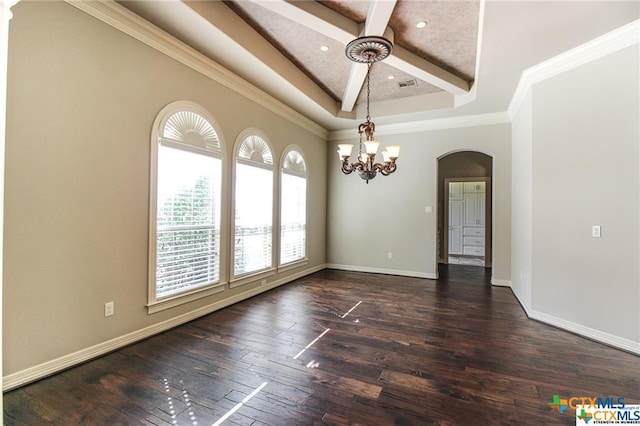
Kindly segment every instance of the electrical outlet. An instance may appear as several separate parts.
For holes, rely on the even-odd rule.
[[[388,259],[392,259],[393,257],[393,256],[392,252],[388,252]]]
[[[104,306],[104,313],[105,317],[108,317],[114,315],[114,302],[106,302]]]
[[[261,282],[261,286],[266,286],[267,282],[266,279],[263,279]]]
[[[593,226],[592,227],[592,237],[599,238],[601,237],[601,227],[596,225],[595,225]]]

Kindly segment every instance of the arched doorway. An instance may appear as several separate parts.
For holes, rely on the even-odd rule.
[[[493,158],[489,155],[474,151],[459,151],[444,155],[438,159],[438,263],[458,263],[490,267],[492,263],[492,190]]]

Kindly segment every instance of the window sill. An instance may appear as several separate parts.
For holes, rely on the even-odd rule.
[[[224,291],[226,283],[222,282],[186,293],[174,296],[147,304],[147,312],[149,315],[187,303],[206,297],[219,293]]]
[[[298,260],[278,266],[278,273],[282,272],[286,272],[306,265],[308,264],[308,258],[305,258]]]
[[[268,277],[276,275],[276,270],[272,268],[273,269],[263,270],[258,272],[240,276],[231,280],[229,284],[229,288],[234,288],[249,284],[260,280],[264,280]],[[263,286],[267,282],[261,283]]]

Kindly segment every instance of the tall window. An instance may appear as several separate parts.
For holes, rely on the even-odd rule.
[[[150,250],[150,303],[214,284],[219,281],[220,247],[221,148],[217,134],[211,123],[201,113],[191,110],[173,110],[161,120],[156,144],[152,152],[156,166],[155,186],[152,190],[152,226]]]
[[[305,160],[297,150],[290,150],[283,159],[281,179],[281,203],[280,260],[281,265],[304,259],[306,255],[306,191],[307,185]]]
[[[267,269],[272,267],[273,181],[273,163],[271,151],[265,140],[255,135],[251,135],[242,139],[236,158],[235,181],[235,217],[234,240],[234,262],[233,269],[235,277]]]

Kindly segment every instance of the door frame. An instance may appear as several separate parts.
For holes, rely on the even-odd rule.
[[[449,199],[449,183],[456,182],[485,182],[485,268],[490,268],[492,264],[492,177],[462,177],[458,178],[444,178],[443,201],[444,207],[443,239],[444,250],[443,251],[443,262],[448,265],[449,262]]]

